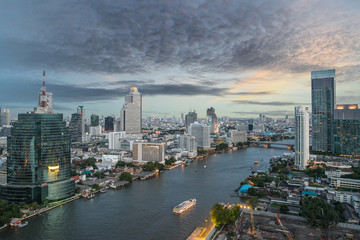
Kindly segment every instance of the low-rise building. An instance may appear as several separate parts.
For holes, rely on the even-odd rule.
[[[360,189],[360,180],[355,179],[341,178],[332,177],[330,185],[337,188],[347,188]]]

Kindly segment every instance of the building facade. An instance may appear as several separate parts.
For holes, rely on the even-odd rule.
[[[113,150],[120,149],[121,149],[121,140],[125,138],[126,137],[126,133],[124,132],[109,132],[108,135],[109,146],[108,147]]]
[[[141,133],[142,123],[142,94],[138,92],[138,90],[136,87],[132,87],[129,94],[125,96],[125,102],[121,111],[121,122],[120,120],[121,127],[121,131],[126,131],[126,133],[133,134],[137,134]]]
[[[345,105],[337,105],[337,106],[334,112],[333,129],[333,139],[332,152],[337,154],[353,156],[353,157],[360,158],[360,111],[357,104],[347,104]]]
[[[190,113],[186,114],[185,119],[185,123],[186,129],[188,132],[189,128],[190,124],[191,124],[197,121],[197,112],[196,114],[195,110],[192,112],[188,112]]]
[[[75,191],[74,181],[71,177],[70,160],[70,139],[67,127],[62,114],[44,113],[48,111],[46,105],[40,105],[40,112],[32,112],[18,115],[18,121],[14,123],[11,134],[8,138],[7,179],[6,184],[0,186],[0,192],[1,198],[9,201],[30,203],[35,201],[42,202],[46,200],[53,201],[70,197],[74,195]]]
[[[99,126],[100,124],[99,115],[92,114],[90,120],[90,126],[95,127]]]
[[[212,107],[207,109],[207,123],[210,127],[210,133],[213,134],[218,134],[219,132],[219,127],[217,115],[216,116],[215,109]]]
[[[311,72],[312,100],[312,150],[317,151],[330,152],[332,144],[332,121],[334,112],[335,102],[335,69],[331,69],[333,70],[315,71]]]
[[[187,151],[191,153],[190,155],[192,156],[196,156],[197,154],[197,145],[196,138],[194,136],[190,136],[182,135],[180,137],[180,148],[183,150]]]
[[[194,136],[196,138],[197,146],[202,148],[206,149],[210,148],[210,126],[204,125],[197,122],[193,122],[189,127],[189,134],[190,136]]]
[[[159,162],[164,163],[165,161],[165,143],[143,143],[137,142],[133,144],[133,160],[136,161],[155,162]]]
[[[85,133],[84,111],[84,107],[83,106],[79,106],[77,109],[77,113],[73,113],[71,116],[71,120],[69,126],[69,130],[71,143],[78,142],[82,142],[82,138]]]
[[[114,131],[115,117],[113,116],[108,116],[106,117],[105,118],[105,131],[112,132]]]
[[[308,107],[306,106],[296,106],[295,109],[295,161],[295,165],[298,169],[303,170],[305,170],[309,160],[309,125],[309,116]]]

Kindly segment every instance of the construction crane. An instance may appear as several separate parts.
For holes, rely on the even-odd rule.
[[[277,216],[274,212],[274,215],[276,218],[277,219],[276,224],[279,224],[281,227],[285,236],[290,240],[295,240],[295,239],[291,234],[290,232],[286,230],[282,223],[281,223],[279,215],[280,211],[278,211],[278,215]]]

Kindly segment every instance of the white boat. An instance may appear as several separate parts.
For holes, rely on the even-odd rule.
[[[175,207],[173,208],[173,212],[179,214],[180,214],[190,208],[196,204],[196,199],[191,199],[186,201],[185,201],[181,203]]]
[[[20,228],[25,227],[28,225],[28,221],[25,222],[20,224],[19,227],[22,227]]]
[[[100,193],[106,193],[106,189],[100,189]]]
[[[205,168],[208,166],[204,165],[204,169]]]

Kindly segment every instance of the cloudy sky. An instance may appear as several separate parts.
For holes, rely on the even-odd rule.
[[[65,1],[5,0],[0,2],[0,107],[10,107],[13,119],[17,113],[31,110],[37,103],[37,93],[42,83],[42,69],[47,71],[47,90],[54,93],[54,109],[67,115],[75,111],[78,105],[84,105],[88,116],[92,113],[118,116],[124,101],[124,95],[128,93],[131,86],[136,86],[143,95],[143,115],[169,116],[179,115],[195,108],[200,116],[205,116],[206,108],[213,106],[218,116],[241,117],[253,117],[261,113],[273,117],[283,117],[286,113],[293,114],[294,105],[310,103],[310,71],[336,68],[336,87],[337,103],[360,103],[360,1],[315,0],[293,1],[188,0],[84,1]]]

